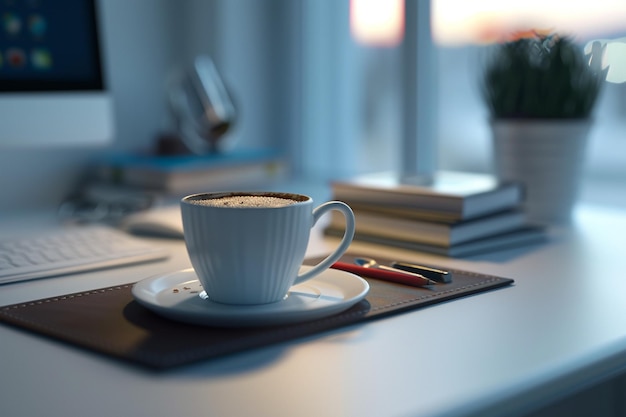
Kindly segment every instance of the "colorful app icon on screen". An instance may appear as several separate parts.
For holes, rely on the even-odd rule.
[[[16,14],[11,12],[5,12],[2,18],[3,27],[6,33],[10,35],[16,35],[20,33],[22,26],[22,21],[20,17]]]
[[[8,48],[6,55],[7,64],[15,68],[21,68],[25,66],[26,62],[26,56],[23,50],[19,48]]]
[[[40,15],[30,15],[28,22],[28,26],[30,33],[34,36],[38,38],[43,37],[46,31],[47,27],[47,23],[44,17]]]
[[[31,60],[33,68],[41,70],[46,70],[52,68],[52,58],[50,52],[46,49],[38,48],[31,51]]]

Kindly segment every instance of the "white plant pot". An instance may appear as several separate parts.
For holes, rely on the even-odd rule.
[[[499,179],[506,181],[520,181],[525,186],[525,199],[523,205],[529,221],[544,224],[567,224],[571,222],[573,208],[578,198],[587,140],[591,124],[591,120],[494,120],[491,125],[492,129],[494,170]]]

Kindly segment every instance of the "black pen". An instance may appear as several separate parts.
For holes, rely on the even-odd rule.
[[[390,264],[393,268],[414,273],[420,274],[434,281],[442,283],[448,283],[452,282],[452,275],[447,271],[430,267],[403,262],[394,261]]]

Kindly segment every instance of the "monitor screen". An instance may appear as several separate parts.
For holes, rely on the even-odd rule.
[[[93,0],[1,0],[0,5],[0,119],[0,145],[49,145],[107,143],[113,138],[113,124],[111,99],[106,88],[103,75],[97,3]]]

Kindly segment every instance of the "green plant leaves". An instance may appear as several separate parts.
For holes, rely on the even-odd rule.
[[[584,118],[589,117],[606,76],[606,70],[594,71],[589,64],[589,59],[577,45],[567,37],[537,35],[531,38],[525,38],[498,45],[485,69],[482,82],[483,95],[493,118]]]

